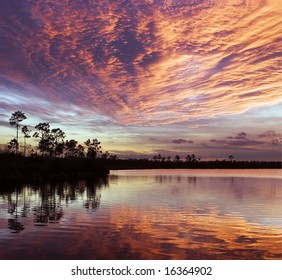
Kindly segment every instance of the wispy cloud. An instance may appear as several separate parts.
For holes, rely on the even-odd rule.
[[[272,130],[256,136],[253,135],[250,139],[247,134],[247,133],[243,132],[239,133],[235,136],[229,136],[225,138],[221,139],[212,139],[211,138],[210,143],[217,145],[222,145],[226,147],[237,146],[248,148],[256,148],[261,147],[265,148],[270,146],[272,145],[276,145],[281,144],[281,134],[276,134],[276,132]]]
[[[253,149],[276,147],[281,143],[281,136],[278,131],[277,116],[274,121],[268,118],[269,128],[255,129],[252,123],[252,132],[240,125],[239,117],[251,109],[275,105],[282,101],[281,92],[281,37],[282,11],[277,0],[219,0],[200,1],[196,0],[74,1],[39,0],[35,1],[5,1],[1,3],[0,18],[0,121],[7,121],[12,110],[24,110],[33,122],[46,121],[67,129],[71,135],[79,134],[83,136],[86,130],[103,136],[113,151],[120,141],[119,149],[130,152],[135,142],[138,151],[150,154],[158,150],[177,152],[190,152],[201,148],[199,143],[205,143],[207,149],[234,147]],[[230,126],[220,127],[222,117],[231,121]],[[263,135],[266,130],[276,131],[276,135],[270,133]],[[238,129],[239,134],[230,134]],[[227,139],[222,135],[232,135]]]
[[[176,144],[180,144],[187,143],[191,144],[195,143],[191,140],[181,139],[174,139],[173,138],[172,143]]]
[[[19,101],[22,95],[38,96],[53,104],[66,102],[108,117],[119,123],[152,125],[174,123],[200,117],[207,117],[244,112],[250,108],[274,104],[281,100],[281,76],[280,35],[281,11],[276,8],[272,0],[265,6],[262,1],[129,1],[114,1],[76,2],[48,0],[34,2],[6,3],[1,13],[1,54],[1,68],[0,75],[2,87],[18,89]]]
[[[258,138],[261,140],[269,143],[269,142],[273,144],[274,145],[280,145],[281,147],[282,141],[282,137],[281,133],[277,133],[273,130],[269,130],[262,134],[258,135]]]

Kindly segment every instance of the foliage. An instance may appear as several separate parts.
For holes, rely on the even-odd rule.
[[[31,137],[30,132],[31,134],[31,131],[26,125],[22,127],[22,132],[24,135],[24,155],[26,155],[26,138],[30,138]]]
[[[10,125],[14,126],[19,127],[19,123],[25,119],[26,119],[25,113],[24,113],[21,111],[17,111],[13,113],[12,114],[9,120]]]
[[[21,122],[25,119],[26,119],[25,113],[24,113],[21,111],[17,111],[13,113],[12,112],[11,118],[10,116],[9,122],[11,126],[16,126],[16,139],[17,143],[19,142],[18,139],[18,130],[20,126],[20,122]],[[18,151],[19,144],[18,146],[17,144],[15,152],[17,153]]]
[[[271,164],[256,162],[241,162],[235,161],[233,155],[228,155],[228,160],[217,161],[200,162],[200,158],[193,154],[189,154],[182,160],[178,154],[173,158],[170,156],[165,157],[160,154],[154,155],[152,159],[119,159],[117,155],[111,155],[108,151],[102,152],[101,143],[95,138],[91,140],[87,139],[82,146],[75,139],[65,140],[66,134],[59,128],[50,128],[50,123],[43,122],[38,124],[34,127],[35,131],[32,136],[38,140],[38,148],[40,155],[37,153],[36,149],[32,149],[28,157],[32,163],[29,167],[35,170],[53,170],[56,175],[58,170],[62,173],[76,173],[93,172],[97,166],[103,167],[104,170],[114,169],[163,168],[281,168],[281,163],[276,162]],[[12,115],[9,121],[12,126],[16,126],[17,130],[17,137],[18,137],[18,130],[20,126],[20,122],[26,119],[25,114],[21,111],[15,111]],[[13,138],[7,145],[8,151],[15,154],[17,156],[19,148],[19,143],[17,138]],[[31,137],[31,131],[26,124],[21,130],[24,136],[24,151],[23,155],[26,156],[26,139]],[[13,169],[12,173],[15,178],[20,174],[24,175],[19,166],[15,165],[9,167]],[[41,159],[52,159],[53,161],[39,161]],[[26,167],[22,167],[25,172],[29,172]],[[33,165],[37,160],[40,166]],[[65,161],[54,161],[63,159]],[[66,167],[62,166],[66,163]]]
[[[55,158],[56,158],[58,154],[59,156],[63,154],[64,148],[64,139],[66,136],[64,132],[59,128],[54,128],[56,129],[52,129],[49,135],[50,140],[50,144],[49,151],[50,151],[52,155],[53,153]]]
[[[102,153],[102,152],[101,148],[102,149],[100,144],[102,144],[96,139],[92,139],[92,142],[89,138],[88,140],[84,142],[87,147],[87,158],[90,158],[95,159],[97,157],[98,153]]]
[[[8,144],[8,148],[10,152],[16,152],[18,149],[18,143],[17,139],[13,138],[15,139],[10,140],[10,142]]]
[[[34,127],[37,131],[33,134],[33,137],[38,138],[39,138],[39,140],[38,147],[42,154],[43,155],[47,155],[48,151],[49,152],[50,143],[50,139],[49,135],[50,133],[50,124],[48,123],[40,123]]]

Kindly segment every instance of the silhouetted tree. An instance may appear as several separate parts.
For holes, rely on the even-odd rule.
[[[194,155],[196,154],[192,154],[191,156],[191,160],[192,162],[196,162],[197,160],[196,156]]]
[[[10,125],[15,126],[16,126],[16,138],[18,144],[18,130],[20,125],[18,124],[25,119],[26,119],[26,118],[25,114],[21,111],[17,111],[13,113],[12,114],[9,120]],[[18,146],[17,144],[16,153],[18,152]]]
[[[163,158],[161,154],[157,154],[159,155],[154,155],[153,158],[154,161],[160,161],[158,162],[163,161]]]
[[[24,155],[26,155],[26,138],[30,138],[31,137],[30,132],[31,132],[30,128],[29,130],[27,126],[23,126],[22,128],[22,132],[24,135]]]
[[[30,154],[31,157],[36,157],[37,155],[37,153],[33,150],[35,149],[31,149]]]
[[[158,160],[158,156],[156,155],[153,156],[153,161],[157,161]]]
[[[48,123],[40,123],[34,127],[37,131],[33,134],[33,137],[38,138],[40,138],[39,142],[38,147],[42,154],[43,155],[47,154],[45,153],[49,151],[50,151],[51,140],[50,135],[50,124]]]
[[[87,156],[88,158],[92,158],[95,159],[97,157],[98,153],[102,153],[101,147],[100,143],[101,144],[97,139],[92,139],[92,141],[91,142],[89,138],[88,140],[84,142],[87,147]]]
[[[56,144],[55,151],[55,155],[54,153],[55,159],[57,155],[59,156],[63,155],[65,147],[65,145],[64,141],[61,142]]]
[[[50,124],[48,123],[40,123],[34,127],[37,131],[32,135],[36,138],[40,138],[38,146],[42,154],[42,155],[46,155],[47,153],[51,156],[57,157],[57,155],[62,155],[64,151],[65,143],[64,144],[65,133],[59,128],[51,129],[50,131]]]
[[[78,142],[76,140],[72,139],[71,140],[67,140],[65,144],[65,149],[66,151],[65,156],[68,157],[76,157],[77,155],[77,144]]]
[[[234,156],[233,155],[229,155],[229,157],[228,157],[231,162],[233,162],[234,158]]]
[[[174,159],[175,162],[180,162],[180,156],[178,155],[176,155]]]
[[[72,139],[71,140],[67,140],[65,144],[65,156],[68,157],[76,157],[83,158],[85,156],[84,153],[84,147],[77,142],[76,140]]]
[[[186,157],[186,162],[192,163],[196,163],[196,162],[200,161],[200,158],[198,158],[194,155],[196,154],[189,155],[189,153]]]
[[[54,128],[56,129],[52,129],[49,136],[50,140],[51,147],[50,148],[50,152],[53,153],[54,153],[54,155],[55,159],[57,155],[61,155],[63,153],[64,149],[64,143],[65,133],[59,128]]]
[[[108,159],[110,155],[108,151],[104,152],[106,153],[103,153],[101,157],[104,159]]]
[[[186,162],[191,162],[191,155],[188,154],[186,157]]]
[[[84,156],[84,147],[83,146],[79,144],[76,149],[77,150],[76,155],[78,157],[83,158]]]
[[[15,138],[11,140],[10,141],[7,146],[8,146],[8,149],[12,152],[17,152],[18,148],[18,142]]]
[[[116,155],[110,155],[110,160],[118,160],[118,156]]]

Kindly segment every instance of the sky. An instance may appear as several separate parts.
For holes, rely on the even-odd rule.
[[[235,160],[281,160],[282,102],[281,42],[282,8],[280,0],[95,0],[0,0],[0,143],[5,144],[15,137],[15,129],[8,124],[12,112],[22,110],[28,118],[21,123],[34,131],[34,126],[41,122],[48,122],[52,128],[61,128],[66,134],[68,139],[75,139],[81,143],[88,139],[96,138],[101,142],[103,150],[122,157],[151,158],[156,154],[173,157],[179,154],[183,159],[188,154],[195,154],[203,160],[227,159],[231,153]],[[28,139],[30,144],[35,143],[33,139]]]

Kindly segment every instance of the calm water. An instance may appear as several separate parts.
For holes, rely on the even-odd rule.
[[[282,259],[282,199],[281,170],[132,170],[130,171],[113,171],[107,180],[51,184],[46,184],[38,186],[28,185],[8,187],[1,186],[0,197],[0,259]]]

